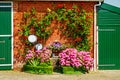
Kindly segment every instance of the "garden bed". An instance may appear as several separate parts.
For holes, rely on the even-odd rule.
[[[24,65],[23,69],[24,69],[25,72],[37,74],[52,74],[53,72],[53,67],[51,66],[45,66],[47,67],[43,66],[36,66]]]
[[[83,71],[79,68],[78,69],[73,67],[68,66],[64,66],[63,68],[62,66],[62,73],[65,74],[83,74],[85,72]]]

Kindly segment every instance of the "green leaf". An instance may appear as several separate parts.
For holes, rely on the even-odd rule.
[[[29,17],[31,15],[27,12],[26,13],[25,11],[23,16],[25,19]]]
[[[67,12],[69,13],[67,14],[71,14],[73,11],[69,9]]]
[[[72,8],[75,9],[78,7],[75,5],[73,5]]]
[[[36,11],[34,7],[33,6],[32,10],[31,10],[33,15],[37,14],[36,13]]]
[[[48,25],[52,22],[48,20],[44,23],[47,25]]]
[[[38,23],[36,22],[34,22],[33,26],[36,27],[38,27]]]

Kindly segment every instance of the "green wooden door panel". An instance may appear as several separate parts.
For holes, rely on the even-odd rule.
[[[120,25],[99,25],[99,35],[98,33],[99,39],[99,46],[98,44],[99,52],[99,56],[98,54],[99,58],[99,69],[120,69]]]
[[[11,66],[0,66],[0,70],[11,70]]]
[[[11,7],[0,7],[0,70],[3,70],[8,69],[6,70],[11,69],[12,69],[12,65],[11,58],[12,58],[11,47],[12,44],[10,43],[12,42],[11,39],[11,33],[12,35],[11,30]],[[11,3],[0,3],[0,6],[11,6]]]
[[[0,29],[1,27],[0,31],[0,35],[10,35],[11,33],[11,26],[10,28],[11,24],[11,8],[7,7],[0,7]]]
[[[0,57],[0,64],[11,64],[11,45],[10,47],[11,43],[11,38],[7,37],[0,37],[0,54],[1,52]]]

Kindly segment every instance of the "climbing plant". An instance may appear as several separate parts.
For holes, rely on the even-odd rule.
[[[62,31],[64,35],[66,35],[67,38],[72,38],[74,42],[72,43],[74,47],[75,47],[79,50],[89,50],[90,46],[88,36],[90,32],[90,23],[91,25],[90,20],[91,19],[86,17],[88,16],[85,10],[80,7],[78,7],[75,5],[73,5],[72,9],[66,9],[64,5],[62,6],[64,7],[62,7],[58,9],[57,9],[56,13],[58,14],[57,19],[62,23],[60,24],[65,24],[60,26],[60,30]]]
[[[26,38],[24,41],[28,44],[26,45],[30,44],[27,39],[27,37],[32,34],[36,35],[36,37],[37,35],[39,39],[44,40],[45,43],[45,41],[49,36],[51,33],[51,29],[47,26],[50,24],[50,20],[47,20],[50,18],[45,18],[47,17],[43,18],[38,15],[37,14],[35,8],[32,8],[30,11],[26,12],[24,12],[23,17],[22,26],[21,24],[22,30],[20,33],[22,34],[22,36]]]
[[[79,7],[75,5],[73,5],[71,9],[68,9],[64,6],[66,5],[55,5],[53,9],[47,8],[47,10],[46,14],[39,19],[37,15],[36,17],[36,10],[34,8],[29,12],[25,12],[24,15],[24,21],[22,34],[25,36],[27,36],[31,34],[35,34],[36,35],[42,39],[46,40],[50,35],[52,32],[52,27],[51,29],[50,24],[52,24],[52,21],[57,21],[58,25],[59,23],[60,25],[56,27],[62,32],[62,34],[66,36],[66,38],[72,39],[73,41],[73,43],[70,43],[71,45],[79,50],[83,50],[88,51],[90,49],[89,38],[88,38],[90,31],[90,26],[91,22],[89,17],[88,16],[88,15],[85,10],[80,7]],[[31,31],[33,28],[33,32]]]

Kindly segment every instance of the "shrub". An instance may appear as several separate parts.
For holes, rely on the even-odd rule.
[[[52,53],[52,51],[45,47],[41,50],[33,51],[29,50],[25,57],[25,60],[27,64],[33,66],[37,66],[41,64],[41,63],[45,63],[49,64],[50,62],[50,57]]]
[[[67,74],[82,74],[83,73],[80,68],[77,68],[69,66],[63,66],[62,69],[62,73]]]
[[[26,64],[25,64],[23,68],[24,70],[24,71],[32,73],[37,73],[38,74],[45,73],[49,74],[53,72],[52,62],[50,61],[50,57],[52,53],[52,51],[45,47],[41,50],[35,51],[29,50],[25,57]]]
[[[45,66],[47,67],[43,66],[36,66],[24,65],[24,71],[31,73],[40,74],[46,74],[44,73],[49,74],[51,74],[53,71],[53,67],[51,66]]]
[[[94,59],[92,57],[91,59],[90,52],[81,51],[79,52],[78,53],[78,57],[80,60],[80,62],[82,65],[82,67],[83,65],[86,70],[87,71],[93,68]]]
[[[79,58],[77,58],[77,50],[73,48],[69,48],[65,50],[64,50],[59,54],[60,58],[60,64],[63,66],[72,66],[77,67],[81,66],[80,61],[79,63]]]
[[[81,69],[86,71],[87,73],[93,66],[93,58],[90,57],[90,53],[88,52],[82,51],[78,52],[76,49],[72,48],[67,48],[67,49],[62,51],[59,55],[60,59],[60,62],[61,66],[69,66],[77,68],[80,68],[81,66]]]

